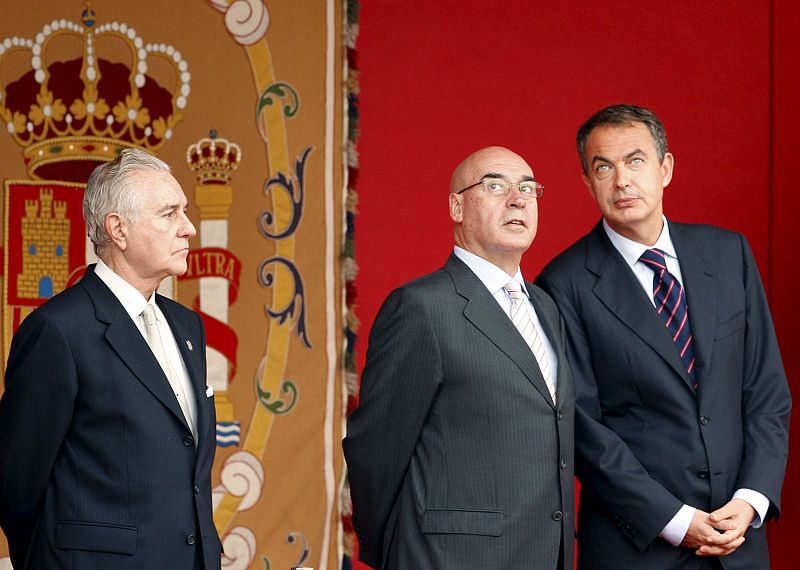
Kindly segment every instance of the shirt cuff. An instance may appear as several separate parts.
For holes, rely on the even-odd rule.
[[[686,534],[693,519],[696,510],[695,508],[684,504],[673,518],[666,525],[658,535],[673,546],[680,546]]]
[[[742,499],[752,506],[756,512],[756,515],[750,525],[752,528],[758,528],[762,526],[769,508],[770,501],[762,494],[754,490],[743,488],[736,491],[732,498],[735,499]]]

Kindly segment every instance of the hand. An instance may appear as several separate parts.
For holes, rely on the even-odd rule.
[[[740,524],[735,521],[725,518],[718,520],[712,520],[710,514],[697,508],[694,516],[681,545],[687,547],[695,549],[696,554],[702,556],[725,556],[730,554],[744,542],[743,531],[736,534]]]
[[[716,556],[722,556],[732,553],[744,540],[744,535],[756,514],[755,509],[748,503],[741,499],[733,499],[720,508],[708,515],[708,522],[715,528],[723,531],[720,536],[730,536],[729,546],[739,541],[735,548],[724,554],[719,553],[714,546],[703,546],[697,549],[696,554],[703,556],[711,555]],[[736,529],[726,529],[722,524],[724,523],[735,523]]]

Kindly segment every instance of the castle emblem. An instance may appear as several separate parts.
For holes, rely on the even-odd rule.
[[[17,292],[20,297],[32,299],[52,297],[55,293],[54,283],[61,287],[66,283],[69,275],[69,238],[71,221],[66,217],[67,205],[65,201],[53,201],[53,189],[40,188],[39,193],[39,200],[24,200],[25,216],[21,222],[22,270],[17,276]]]

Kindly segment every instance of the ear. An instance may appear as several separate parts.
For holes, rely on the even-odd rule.
[[[660,166],[663,184],[662,185],[665,189],[671,181],[674,165],[674,156],[670,153],[666,153],[666,154]]]
[[[463,219],[462,204],[462,196],[452,192],[449,196],[449,210],[450,216],[453,222],[457,223],[461,223]]]
[[[582,180],[586,186],[590,194],[594,199],[595,197],[595,192],[590,179],[588,175],[586,174],[582,174]]]
[[[120,251],[125,251],[127,247],[127,222],[121,215],[115,212],[112,212],[107,215],[104,221],[104,227],[107,235],[111,238],[111,242],[115,244]]]

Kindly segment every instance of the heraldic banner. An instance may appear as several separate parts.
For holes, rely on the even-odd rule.
[[[347,70],[348,3],[344,0],[138,0],[132,3],[109,0],[7,0],[0,24],[0,151],[2,249],[2,362],[5,366],[12,337],[23,319],[49,298],[75,283],[95,259],[81,214],[82,192],[91,169],[128,147],[143,148],[169,163],[189,200],[189,215],[199,233],[192,241],[187,274],[163,283],[159,291],[196,310],[203,317],[208,343],[208,384],[215,388],[218,451],[212,475],[214,519],[224,546],[223,568],[267,570],[306,566],[321,570],[349,566],[349,534],[342,529],[347,509],[341,442],[347,403],[345,356],[347,312],[345,301],[346,250],[348,165]],[[0,534],[0,570],[11,569],[5,539]]]

